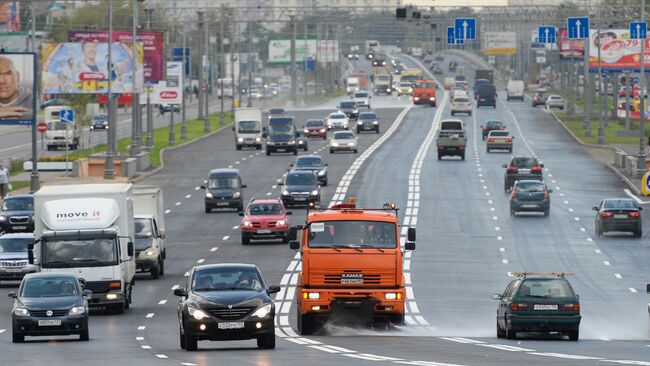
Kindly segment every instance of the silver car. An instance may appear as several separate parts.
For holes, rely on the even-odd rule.
[[[558,108],[562,110],[564,109],[564,99],[559,95],[549,95],[545,103],[548,109],[549,108]]]
[[[34,243],[35,239],[33,233],[11,233],[0,236],[0,281],[20,281],[26,274],[38,272],[39,270],[38,266],[33,264],[29,264],[28,255],[28,245]]]
[[[334,153],[336,151],[352,151],[357,154],[358,148],[358,139],[353,132],[347,131],[335,131],[330,141],[329,146],[330,153]]]

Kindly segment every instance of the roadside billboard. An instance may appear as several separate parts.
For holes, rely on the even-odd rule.
[[[149,94],[149,99],[151,104],[182,104],[183,96],[183,81],[182,62],[167,62],[166,70],[167,80],[165,81],[160,81],[144,91],[144,97],[140,97],[140,104],[146,104],[147,102],[146,94]]]
[[[323,63],[332,62],[339,62],[339,45],[337,40],[319,40],[316,45],[317,50],[315,55],[308,55],[316,58],[319,62]]]
[[[560,28],[558,32],[559,45],[560,49],[559,56],[560,54],[560,61],[578,61],[583,60],[584,56],[584,48],[583,41],[579,40],[573,40],[568,38],[567,28]]]
[[[164,79],[165,54],[164,51],[164,33],[152,31],[139,31],[136,35],[136,42],[142,44],[144,49],[144,81],[158,81]],[[68,41],[73,42],[93,42],[108,43],[108,31],[94,31],[72,31],[68,32]],[[132,40],[132,32],[128,31],[113,31],[113,41],[127,44],[131,44]]]
[[[2,75],[2,86],[0,89],[0,125],[31,125],[35,119],[35,105],[34,90],[36,90],[35,74],[36,62],[36,57],[34,53],[4,53],[0,55],[0,75]]]
[[[43,43],[41,51],[42,61],[42,94],[99,94],[108,92],[108,43],[86,42],[88,43]],[[141,44],[136,44],[136,67],[135,78],[132,72],[132,52],[130,44],[113,43],[111,49],[112,53],[111,82],[111,89],[113,93],[131,93],[134,81],[136,92],[143,92],[143,50]]]
[[[20,32],[12,33],[8,32],[0,33],[0,48],[4,49],[6,53],[7,52],[24,52],[28,50],[28,36],[27,32]]]
[[[589,66],[592,71],[596,70],[600,67],[605,70],[615,70],[619,71],[626,70],[640,70],[641,40],[630,39],[629,29],[607,29],[601,31],[599,36],[597,30],[590,30],[589,47]],[[650,68],[650,39],[646,39],[645,68]],[[598,49],[600,45],[600,63],[598,57]]]
[[[287,38],[273,38],[269,40],[268,47],[268,64],[291,64],[291,40]],[[304,58],[309,56],[316,57],[317,51],[317,43],[316,39],[296,39],[296,44],[295,59],[296,63],[301,63]]]
[[[483,32],[481,37],[483,53],[487,55],[509,55],[516,54],[517,50],[517,39],[516,32]]]

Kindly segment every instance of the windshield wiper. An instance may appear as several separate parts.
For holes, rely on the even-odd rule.
[[[379,250],[380,252],[384,253],[384,250],[378,247],[376,247],[372,245],[366,244],[361,245],[362,248],[370,248]]]
[[[74,266],[68,262],[62,261],[51,261],[49,262],[44,262],[43,265],[47,268],[51,266],[55,266],[61,268],[68,268]]]

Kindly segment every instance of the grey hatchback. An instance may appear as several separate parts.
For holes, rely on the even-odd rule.
[[[516,181],[513,187],[510,199],[510,214],[513,216],[522,211],[531,212],[542,212],[546,217],[550,212],[550,194],[552,190],[548,188],[544,182],[533,180],[524,180],[520,181]]]

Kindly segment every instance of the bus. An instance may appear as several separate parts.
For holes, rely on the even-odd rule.
[[[424,79],[423,78],[423,73],[421,69],[417,68],[410,68],[412,69],[407,69],[402,71],[400,81],[400,83],[410,82],[409,83],[413,84],[418,80]]]

